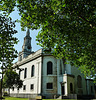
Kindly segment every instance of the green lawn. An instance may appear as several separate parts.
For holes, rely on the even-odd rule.
[[[28,98],[21,98],[9,97],[4,97],[6,98],[2,100],[28,100]]]
[[[6,98],[2,100],[28,100],[28,98],[21,98],[9,97],[4,97]],[[76,99],[42,99],[45,100],[78,100]]]

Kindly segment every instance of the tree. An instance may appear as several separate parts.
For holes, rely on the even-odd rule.
[[[17,52],[14,48],[14,44],[17,44],[18,42],[17,38],[13,36],[13,35],[17,33],[17,32],[15,29],[14,31],[15,23],[14,21],[13,23],[11,18],[6,18],[5,16],[1,15],[0,16],[0,61],[3,65],[2,67],[1,65],[1,70],[3,66],[4,70],[5,68],[9,68],[12,64],[12,62],[17,56]]]
[[[14,37],[14,34],[18,33],[16,32],[18,31],[14,30],[15,24],[15,22],[12,22],[12,19],[4,16],[5,15],[0,14],[0,61],[1,67],[0,68],[2,72],[0,74],[2,74],[1,84],[1,88],[0,93],[2,97],[2,88],[3,80],[2,82],[3,78],[3,75],[6,71],[7,70],[11,68],[13,63],[12,63],[15,58],[17,57],[17,52],[14,48],[14,44],[17,44],[18,41],[17,38]]]
[[[23,84],[23,82],[24,81],[20,80],[20,77],[15,71],[11,70],[7,70],[4,75],[3,82],[3,87],[5,88],[9,88],[10,91],[10,88],[17,87],[17,88],[21,88]],[[9,93],[10,95],[10,92]]]
[[[86,76],[90,76],[95,77],[96,73],[96,28],[96,1],[94,0],[12,0],[9,4],[9,1],[2,0],[1,3],[2,8],[3,12],[5,9],[9,15],[13,10],[15,6],[17,6],[20,14],[21,18],[20,22],[23,29],[26,27],[30,28],[31,29],[37,29],[41,28],[41,30],[38,35],[37,38],[38,42],[39,40],[39,45],[40,45],[46,49],[47,48],[52,51],[55,56],[59,58],[63,59],[64,63],[68,60],[73,65],[79,67],[81,70],[85,75]]]

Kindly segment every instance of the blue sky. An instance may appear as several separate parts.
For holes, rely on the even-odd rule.
[[[24,38],[26,34],[27,29],[26,27],[26,31],[21,31],[21,28],[20,23],[16,23],[16,27],[14,28],[19,32],[14,36],[18,38],[19,42],[19,43],[15,45],[15,49],[19,52],[20,51],[22,51],[22,47],[24,40]],[[35,43],[37,43],[36,38],[37,33],[38,35],[39,30],[32,30],[34,31],[30,30],[30,35],[32,39],[31,41],[32,51],[36,51],[41,48],[40,46]],[[20,19],[20,17],[16,8],[15,11],[10,14],[10,17],[12,17],[12,20]],[[15,62],[19,59],[17,57],[14,62]]]

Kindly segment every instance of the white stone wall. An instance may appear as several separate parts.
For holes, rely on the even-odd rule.
[[[42,61],[42,57],[38,57],[40,58],[37,58],[31,61],[27,62],[25,62],[25,64],[19,66],[19,68],[23,69],[27,68],[27,76],[24,80],[24,69],[22,72],[21,70],[20,79],[23,80],[23,85],[26,85],[26,90],[23,90],[23,86],[21,89],[20,88],[18,92],[16,87],[13,92],[11,89],[10,92],[11,93],[21,93],[25,94],[23,93],[28,94],[40,94],[41,92],[41,73]],[[34,56],[31,55],[24,59],[23,60],[23,61],[17,63],[17,64],[21,64],[25,61],[28,61],[28,58],[30,61],[31,57],[31,56],[35,58],[38,54],[38,52],[33,55]],[[31,68],[33,64],[35,67],[34,71],[34,75],[35,76],[31,77]],[[30,85],[33,84],[34,84],[34,89],[32,90],[30,89]],[[18,73],[18,70],[17,71]]]
[[[10,93],[14,93],[29,94],[40,94],[48,96],[48,94],[54,96],[56,94],[62,95],[61,91],[62,89],[61,90],[61,85],[62,83],[65,87],[65,95],[68,96],[68,94],[73,94],[70,91],[70,83],[74,84],[73,85],[73,92],[74,94],[78,94],[77,80],[77,76],[80,75],[82,78],[82,85],[83,95],[89,94],[93,94],[91,92],[91,88],[89,87],[93,86],[93,85],[92,81],[88,81],[86,87],[86,81],[83,74],[75,67],[71,66],[70,64],[66,64],[64,67],[63,62],[63,61],[59,59],[57,59],[51,55],[47,55],[47,54],[42,56],[42,49],[38,50],[37,52],[33,53],[27,57],[22,60],[23,61],[18,61],[18,62],[14,64],[14,66],[19,65],[20,68],[23,69],[27,68],[27,78],[24,79],[24,71],[21,72],[21,74],[20,78],[24,81],[23,84],[24,85],[26,85],[26,90],[23,90],[23,86],[19,91],[16,89],[15,88],[13,92],[11,89]],[[53,74],[51,75],[47,75],[47,62],[48,62],[51,61],[53,65]],[[31,68],[33,64],[35,67],[35,73],[34,77],[31,77]],[[46,86],[47,83],[53,83],[53,89],[47,89]],[[30,85],[33,84],[34,84],[34,89],[32,90],[30,90]],[[49,97],[52,98],[54,97]]]

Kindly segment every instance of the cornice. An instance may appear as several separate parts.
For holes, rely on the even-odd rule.
[[[38,51],[34,52],[33,52],[28,56],[20,61],[18,61],[15,63],[14,63],[13,67],[16,67],[17,65],[20,66],[25,64],[38,58],[44,56],[42,57],[47,56],[51,56],[55,57],[51,54],[48,54],[43,52],[43,49],[39,49]],[[22,51],[21,53],[23,53]]]

